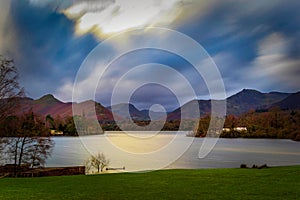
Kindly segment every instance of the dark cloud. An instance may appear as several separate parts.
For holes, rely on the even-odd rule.
[[[300,6],[300,2],[295,0],[285,1],[272,1],[272,2],[264,0],[260,1],[220,1],[210,8],[204,16],[200,15],[193,18],[189,21],[178,28],[181,31],[195,39],[203,45],[207,51],[213,55],[220,52],[231,52],[237,56],[242,61],[250,61],[256,57],[256,50],[257,42],[271,33],[278,32],[282,33],[289,38],[299,38],[300,24],[300,19],[298,15],[298,9]],[[295,45],[291,45],[291,48],[296,49]]]
[[[182,82],[174,77],[170,77],[170,74],[166,73],[158,74],[150,70],[143,70],[140,74],[131,76],[131,82],[133,85],[128,86],[128,91],[123,91],[127,93],[138,83],[152,76],[152,80],[162,80],[167,84],[171,84],[176,89],[175,94],[178,98],[182,98],[186,95],[186,91],[182,90],[182,86],[188,83],[195,93],[190,99],[194,99],[198,96],[202,97],[209,95],[204,81],[201,76],[189,62],[183,58],[179,56],[163,50],[151,49],[144,49],[131,52],[124,55],[115,60],[108,68],[101,78],[101,82],[99,82],[96,96],[98,101],[107,106],[109,106],[111,102],[110,101],[114,87],[117,85],[122,76],[130,74],[130,70],[134,67],[149,63],[158,63],[166,67],[170,67],[176,70],[181,75],[182,75],[187,82]],[[134,97],[131,98],[133,103],[144,109],[147,108],[153,104],[160,104],[166,106],[167,111],[178,107],[178,102],[174,100],[174,94],[171,94],[163,89],[152,85],[145,86],[141,85]],[[126,84],[128,82],[125,81],[122,83]],[[161,65],[156,67],[162,67]],[[124,101],[119,103],[125,103]]]
[[[47,93],[52,93],[60,87],[65,79],[74,79],[76,73],[81,63],[86,56],[94,47],[97,43],[94,38],[90,35],[79,37],[74,36],[73,28],[74,24],[70,21],[62,14],[50,10],[46,7],[39,7],[33,6],[27,1],[13,1],[12,3],[11,10],[13,23],[17,31],[16,38],[17,42],[15,59],[16,63],[20,69],[20,74],[21,80],[30,96],[37,97]]]
[[[133,93],[130,102],[134,105],[139,109],[145,109],[149,110],[152,105],[157,104],[162,105],[166,110],[167,111],[172,111],[177,108],[180,107],[180,103],[178,101],[176,94],[175,94],[167,88],[160,85],[153,84],[149,84],[141,87]]]
[[[215,60],[223,76],[226,88],[229,93],[237,91],[243,88],[252,87],[262,90],[280,90],[279,86],[271,82],[267,82],[270,80],[266,77],[265,81],[258,80],[254,77],[248,76],[249,71],[258,69],[253,67],[253,62],[260,57],[259,52],[260,43],[266,38],[274,33],[282,34],[287,44],[286,52],[282,52],[286,58],[299,60],[300,45],[299,41],[300,27],[300,21],[298,8],[300,7],[300,2],[296,0],[282,1],[283,0],[271,1],[264,0],[260,1],[218,1],[210,6],[208,10],[202,15],[198,15],[179,27],[178,30],[181,31],[195,39],[202,45]],[[294,81],[295,75],[289,77],[294,85],[288,84],[284,89],[290,91],[295,91],[299,90],[299,85]],[[282,67],[290,64],[286,63],[281,63]],[[289,70],[287,66],[285,70]]]

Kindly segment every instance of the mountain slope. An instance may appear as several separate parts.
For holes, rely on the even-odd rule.
[[[54,117],[60,116],[62,117],[71,116],[72,114],[72,104],[70,103],[64,103],[55,98],[54,96],[49,94],[44,96],[39,99],[35,100],[22,98],[20,101],[20,108],[17,112],[17,114],[27,113],[30,109],[31,110],[35,113],[45,116],[49,114]]]
[[[273,104],[278,102],[284,99],[290,95],[289,93],[272,92],[268,93],[262,93],[258,91],[254,90],[244,89],[238,93],[227,98],[226,102],[227,106],[227,115],[231,114],[232,115],[239,115],[247,112],[252,109],[267,108]],[[168,119],[171,120],[180,119],[181,115],[185,118],[194,118],[199,116],[195,110],[193,105],[198,105],[200,110],[200,116],[210,113],[211,107],[211,100],[194,100],[187,103],[181,107],[168,114]],[[222,100],[213,100],[217,103]]]
[[[227,112],[228,114],[237,115],[242,114],[252,109],[256,109],[267,108],[271,106],[271,105],[280,101],[284,99],[290,95],[289,93],[272,92],[268,93],[262,93],[255,90],[245,89],[240,92],[228,98],[227,99]]]
[[[155,112],[147,110],[141,110],[137,109],[134,105],[126,103],[120,103],[122,104],[118,104],[111,106],[107,107],[109,110],[122,117],[123,118],[128,119],[130,118],[134,120],[150,120],[150,116],[151,116],[153,120],[157,120],[163,117],[164,115],[164,113],[159,112]],[[129,117],[128,114],[128,110],[129,112]]]
[[[187,119],[192,119],[199,118],[199,112],[198,112],[200,109],[200,116],[202,116],[210,112],[211,106],[211,101],[209,100],[194,100],[185,104],[181,107],[169,113],[167,119],[170,120],[179,120],[180,118]],[[194,109],[198,107],[198,111],[197,109]]]
[[[122,103],[111,106],[110,106],[106,108],[118,115],[126,119],[128,119],[130,118],[134,120],[145,120],[149,119],[149,117],[148,113],[144,112],[141,111],[137,109],[134,105],[126,103]]]
[[[53,117],[59,116],[63,118],[73,115],[72,103],[66,103],[62,102],[57,99],[52,95],[49,94],[44,96],[39,99],[35,100],[27,98],[20,98],[20,109],[19,107],[15,114],[20,114],[25,113],[31,110],[34,112],[43,116],[51,115]],[[98,103],[93,101],[87,101],[83,102],[74,104],[75,106],[74,115],[85,115],[88,118],[92,117],[91,113],[93,112],[94,106],[97,116],[98,120],[107,121],[113,121],[113,116],[110,110],[106,109],[105,107]]]
[[[281,108],[282,109],[300,109],[300,92],[296,92],[298,93],[294,93],[289,96],[281,101],[274,104],[271,106],[277,106]]]

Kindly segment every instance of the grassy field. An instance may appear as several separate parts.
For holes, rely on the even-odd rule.
[[[249,199],[254,200],[265,199],[300,199],[300,166],[295,166],[291,167],[277,167],[265,169],[216,169],[194,170],[165,170],[146,173],[134,173],[112,174],[81,176],[47,177],[37,178],[4,178],[0,179],[0,199],[144,199],[228,199]]]

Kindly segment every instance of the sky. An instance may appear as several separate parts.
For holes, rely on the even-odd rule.
[[[178,41],[170,40],[171,36],[159,31],[151,34],[151,27],[157,27],[182,33],[198,43],[203,47],[203,51],[199,53],[199,66],[210,72],[213,63],[220,74],[227,97],[245,88],[255,89],[264,92],[276,91],[287,92],[296,92],[300,90],[299,78],[300,72],[300,19],[299,14],[300,2],[296,0],[255,0],[251,1],[231,0],[212,0],[208,1],[194,0],[83,0],[0,0],[0,54],[13,59],[19,71],[20,83],[25,89],[28,96],[36,99],[46,94],[50,93],[60,100],[67,102],[72,101],[73,87],[76,79],[76,91],[79,96],[76,102],[94,98],[89,95],[90,91],[95,95],[94,99],[106,106],[110,105],[115,86],[119,86],[117,98],[122,102],[122,95],[131,94],[130,101],[141,109],[149,108],[154,104],[163,104],[168,111],[178,107],[178,98],[184,102],[197,98],[202,99],[212,98],[212,94],[207,85],[206,78],[216,82],[213,76],[200,77],[189,60],[160,49],[141,49],[128,52],[124,55],[118,56],[107,68],[104,64],[110,53],[117,55],[125,49],[130,49],[140,45],[156,44],[168,46],[176,46]],[[194,49],[181,43],[179,48],[187,54],[195,54]],[[98,48],[108,40],[114,41],[103,47],[105,51]],[[186,84],[190,85],[195,94],[189,93]],[[85,63],[96,64],[82,70]],[[121,34],[121,40],[110,39]],[[188,82],[184,82],[178,74],[182,75]],[[144,84],[142,80],[148,80],[149,84]],[[156,83],[162,80],[165,85]],[[131,34],[136,29],[140,30]]]

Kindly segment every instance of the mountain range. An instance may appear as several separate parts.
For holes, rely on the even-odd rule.
[[[72,103],[70,102],[65,103],[60,101],[50,94],[49,94],[35,100],[30,98],[20,98],[20,107],[16,110],[16,114],[27,113],[30,109],[34,112],[44,116],[49,115],[55,117],[59,116],[62,118],[73,115],[83,115],[88,118],[92,117],[92,109],[95,105],[96,114],[99,121],[113,121],[114,117],[118,119],[124,119],[129,118],[128,114],[128,110],[132,119],[137,120],[146,120],[150,119],[149,115],[156,121],[165,115],[162,113],[145,110],[139,110],[134,105],[126,103],[105,107],[99,103],[91,100],[79,103],[75,103],[75,108],[73,112],[72,107]],[[248,112],[249,110],[266,109],[276,106],[285,109],[300,109],[300,92],[294,93],[283,93],[277,92],[263,93],[255,90],[245,89],[231,96],[226,99],[227,109],[227,115],[239,115]],[[199,107],[201,116],[210,113],[211,105],[211,101],[222,101],[220,100],[193,100],[189,102],[171,112],[167,113],[167,120],[173,120],[180,119],[181,115],[187,118],[194,118],[199,116],[195,111],[195,105]],[[115,112],[113,116],[112,110]],[[184,113],[180,112],[184,110]]]
[[[51,115],[53,117],[59,117],[63,118],[74,115],[78,115],[82,116],[83,115],[87,118],[92,118],[92,112],[93,106],[95,106],[96,114],[99,121],[112,121],[114,118],[112,112],[103,106],[101,104],[91,100],[73,104],[75,105],[73,110],[72,106],[72,102],[65,103],[60,101],[50,94],[48,94],[36,100],[27,97],[19,99],[20,106],[16,109],[16,114],[20,114],[25,113],[31,110],[35,113],[39,114],[43,116]],[[116,115],[115,117],[120,119],[122,118]]]
[[[134,120],[148,120],[152,118],[153,120],[157,120],[162,118],[165,114],[165,113],[158,112],[154,112],[150,110],[141,110],[137,109],[134,105],[127,103],[122,103],[120,104],[119,104],[107,107],[109,110],[124,118],[124,119],[128,119],[130,118]]]
[[[293,94],[276,92],[264,93],[255,90],[249,89],[245,89],[231,96],[226,99],[226,111],[227,115],[234,115],[236,116],[247,112],[250,110],[262,109],[266,109],[272,107],[276,105],[280,107],[279,103],[287,98],[287,97],[292,96],[292,99],[294,99]],[[181,113],[182,114],[187,118],[194,118],[199,115],[196,113],[193,105],[198,105],[200,111],[200,115],[202,116],[211,112],[211,101],[215,101],[217,103],[222,100],[194,100],[187,103],[181,107],[168,114],[168,119],[171,120],[180,119]],[[184,109],[184,114],[180,111]],[[293,101],[295,100],[290,100]],[[298,103],[299,105],[299,100]]]

